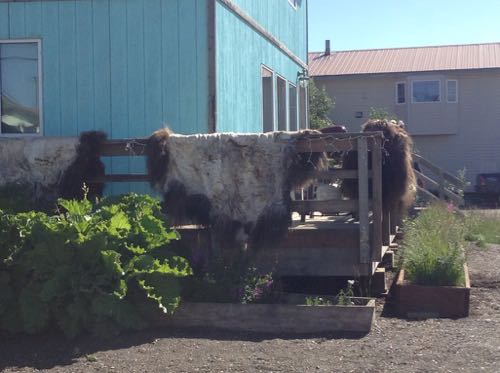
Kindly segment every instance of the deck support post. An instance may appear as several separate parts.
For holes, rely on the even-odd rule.
[[[382,139],[379,135],[372,138],[370,138],[372,171],[372,240],[371,244],[372,248],[372,261],[380,262],[382,258],[382,247],[383,243],[382,234],[383,215],[382,210]]]
[[[358,151],[358,172],[359,176],[358,181],[359,225],[359,231],[360,263],[371,263],[370,247],[369,208],[368,177],[368,154],[367,137],[360,137],[358,140],[357,153]]]

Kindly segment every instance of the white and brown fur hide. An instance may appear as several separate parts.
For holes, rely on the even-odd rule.
[[[164,209],[174,224],[192,223],[211,227],[219,245],[230,245],[248,243],[255,248],[283,237],[291,223],[290,198],[290,191],[308,179],[308,172],[320,167],[323,159],[321,155],[303,157],[294,150],[293,141],[300,135],[287,133],[243,134],[222,133],[193,135],[187,136],[173,134],[166,129],[155,132],[151,137],[146,150],[149,176],[152,186],[164,194]]]

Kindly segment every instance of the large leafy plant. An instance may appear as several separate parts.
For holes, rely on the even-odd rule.
[[[169,243],[179,238],[178,233],[166,227],[158,202],[151,197],[129,194],[122,197],[106,199],[94,205],[85,198],[81,201],[59,200],[61,212],[54,216],[33,212],[14,214],[0,214],[0,327],[13,332],[37,333],[55,325],[71,338],[85,331],[104,336],[114,335],[124,329],[138,329],[148,325],[143,311],[143,305],[147,299],[156,304],[165,313],[172,313],[180,301],[180,278],[191,274],[191,269],[186,259],[175,255],[169,248]]]

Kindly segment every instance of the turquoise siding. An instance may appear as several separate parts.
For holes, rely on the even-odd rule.
[[[114,138],[144,136],[165,124],[177,132],[185,133],[206,132],[208,111],[207,42],[206,28],[207,8],[206,0],[69,0],[65,1],[0,2],[0,39],[15,39],[34,38],[42,40],[43,84],[43,134],[47,136],[71,136],[90,129],[101,129],[107,132]]]
[[[304,62],[307,63],[307,0],[300,0],[297,9],[294,9],[287,0],[232,0],[235,4],[241,8],[257,22],[282,42],[296,55]]]
[[[85,130],[96,129],[105,131],[112,138],[144,137],[166,124],[177,133],[208,132],[208,91],[207,0],[75,0],[70,1],[0,2],[0,39],[36,38],[42,40],[43,86],[43,135],[48,136],[74,136]],[[144,172],[144,160],[139,158],[123,159],[106,159],[113,173]],[[129,191],[132,184],[117,184],[112,187],[112,193]],[[136,190],[146,191],[146,187],[142,186]]]
[[[262,132],[262,99],[261,66],[264,65],[291,82],[297,84],[297,73],[303,69],[219,2],[216,3],[216,67],[217,121],[216,128],[218,132],[234,131],[239,132]],[[301,7],[296,11],[290,6],[287,0],[239,0],[235,2],[247,13],[284,43],[293,51],[298,51],[300,57],[306,59],[306,0],[302,1]]]

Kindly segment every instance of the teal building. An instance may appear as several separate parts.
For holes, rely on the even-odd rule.
[[[0,109],[1,121],[0,136],[75,136],[86,130],[103,130],[112,138],[144,137],[162,126],[167,126],[177,133],[241,132],[258,132],[274,130],[295,130],[306,125],[306,89],[303,83],[307,72],[307,0],[0,0]],[[139,172],[144,167],[141,159],[123,161],[113,160],[112,167],[114,173]]]

